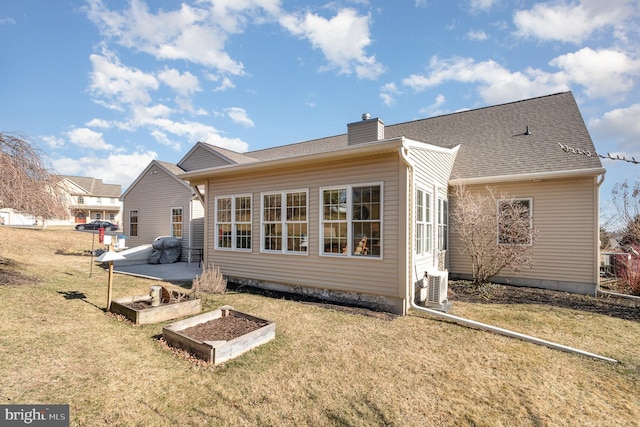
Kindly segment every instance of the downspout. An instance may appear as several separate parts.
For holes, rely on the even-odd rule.
[[[596,182],[596,195],[595,193],[596,201],[596,207],[595,220],[596,218],[595,232],[596,242],[594,252],[595,250],[594,276],[596,280],[595,296],[597,296],[600,289],[599,271],[600,257],[600,192],[600,188],[604,181],[605,176],[604,172],[597,177]]]
[[[562,351],[581,355],[618,364],[617,360],[596,354],[577,349],[559,344],[516,332],[453,315],[439,311],[420,306],[415,303],[415,287],[409,280],[410,294],[409,304],[411,308],[431,315],[439,318],[448,320],[471,328],[483,330],[512,338]],[[410,170],[412,178],[410,191],[413,191],[415,177],[414,172],[414,164],[408,156],[408,149],[403,146],[399,151],[400,155]],[[408,256],[410,261],[413,266],[413,251],[409,250]],[[412,210],[408,209],[409,213]],[[409,246],[411,250],[411,243]]]
[[[414,242],[413,230],[415,229],[412,217],[414,215],[412,206],[408,206],[406,210],[406,215],[405,222],[408,226],[408,230],[407,245],[405,245],[407,263],[406,266],[406,270],[404,273],[404,280],[411,290],[409,292],[405,291],[405,298],[409,298],[411,304],[413,304],[414,292],[414,288],[415,284],[412,281],[412,271],[415,264],[414,259],[414,252],[413,248]],[[413,162],[408,156],[409,148],[405,146],[405,140],[403,136],[402,141],[402,145],[399,149],[399,154],[407,166],[410,174],[408,197],[410,201],[415,195],[415,166]]]

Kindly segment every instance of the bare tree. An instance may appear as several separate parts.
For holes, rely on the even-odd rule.
[[[502,195],[498,198],[494,189],[486,186],[486,193],[472,193],[462,185],[455,187],[453,208],[450,213],[452,230],[460,236],[462,243],[462,251],[471,257],[473,285],[480,286],[488,282],[505,268],[509,268],[517,273],[524,268],[531,268],[531,261],[533,246],[538,233],[532,225],[528,201]]]
[[[42,159],[40,151],[29,143],[26,138],[10,133],[0,133],[0,208],[12,208],[18,212],[32,215],[43,220],[54,218],[67,218],[69,214],[63,195],[59,186],[57,176],[47,167]]]
[[[640,244],[640,184],[638,181],[631,187],[626,180],[622,183],[616,183],[613,188],[612,193],[612,200],[615,207],[614,219],[616,223],[621,224],[623,228],[623,233],[622,244]]]

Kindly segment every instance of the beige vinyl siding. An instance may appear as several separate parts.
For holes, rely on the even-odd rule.
[[[186,171],[192,171],[196,170],[216,167],[229,165],[231,163],[227,160],[222,158],[202,147],[197,147],[191,154],[191,155],[180,162],[180,166]]]
[[[499,276],[504,277],[550,281],[585,283],[598,283],[596,249],[598,245],[598,235],[596,231],[598,214],[595,178],[574,179],[494,185],[499,194],[503,192],[516,198],[532,198],[533,224],[539,234],[534,246],[533,269],[523,269],[519,275],[509,270],[504,270]],[[456,241],[453,224],[450,224],[450,252],[451,271],[457,273],[470,274],[471,269],[468,255],[460,253],[461,244]],[[484,186],[467,187],[473,191],[484,191]]]
[[[248,176],[239,176],[231,178],[218,178],[209,181],[207,228],[209,233],[207,247],[207,262],[217,264],[224,275],[295,286],[302,286],[342,291],[404,298],[404,286],[398,285],[398,259],[399,255],[398,222],[398,154],[361,159],[319,164],[302,168],[281,169]],[[383,190],[382,258],[366,257],[320,256],[320,188],[343,185],[371,184],[381,183]],[[308,253],[304,255],[298,254],[260,253],[261,226],[260,222],[261,192],[308,189]],[[252,193],[252,252],[213,250],[215,228],[214,217],[215,208],[214,203],[215,195],[234,195]]]
[[[130,237],[127,241],[127,246],[132,247],[152,243],[158,236],[171,236],[171,207],[183,207],[183,219],[182,260],[186,259],[187,249],[189,245],[190,225],[191,190],[184,185],[174,177],[168,174],[161,168],[154,168],[157,172],[152,174],[150,170],[145,171],[144,175],[137,181],[136,185],[127,192],[124,202],[124,224],[123,231],[128,236],[129,228],[129,211],[138,210],[138,237]]]
[[[437,246],[438,227],[437,220],[438,198],[447,199],[448,183],[455,158],[457,153],[448,153],[418,149],[412,149],[409,153],[415,165],[415,188],[429,192],[431,196],[431,225],[432,229],[431,240],[431,253],[417,256],[414,253],[414,280],[420,280],[426,271],[438,270],[437,259]],[[411,242],[412,248],[415,243],[415,236],[414,234]],[[416,214],[411,211],[412,217]],[[416,233],[414,228],[411,233]],[[412,200],[415,195],[412,195]]]
[[[194,248],[204,248],[204,207],[200,201],[196,199],[191,201],[191,225],[190,246]]]

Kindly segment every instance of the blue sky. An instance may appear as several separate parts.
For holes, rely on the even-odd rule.
[[[146,0],[77,0],[57,1],[25,0],[0,3],[0,131],[24,134],[44,152],[55,170],[63,174],[91,176],[127,187],[153,158],[175,163],[199,140],[242,152],[344,133],[348,122],[358,121],[365,111],[389,124],[572,90],[599,153],[640,158],[640,4],[635,0],[558,0],[541,2],[504,0],[399,1],[365,0],[310,1],[296,0]],[[640,165],[606,160],[607,175],[601,190],[603,214],[608,212],[611,189],[616,182],[639,180]]]

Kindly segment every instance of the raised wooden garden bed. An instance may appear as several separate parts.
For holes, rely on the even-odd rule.
[[[136,324],[146,324],[162,322],[196,314],[201,312],[201,299],[187,299],[178,301],[174,300],[164,301],[159,305],[155,307],[151,305],[151,295],[141,295],[139,296],[127,297],[113,300],[111,306],[111,312],[122,315]]]
[[[223,306],[218,309],[182,320],[163,327],[163,337],[168,345],[188,351],[199,358],[216,365],[238,356],[275,338],[275,323],[234,310],[232,306]]]

